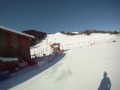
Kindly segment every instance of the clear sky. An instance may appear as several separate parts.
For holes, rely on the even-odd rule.
[[[60,31],[79,31],[88,29],[107,30],[115,30],[120,31],[120,0],[0,0],[0,25],[13,29],[21,31],[24,30],[28,30],[33,29],[43,31],[49,33],[54,33]]]

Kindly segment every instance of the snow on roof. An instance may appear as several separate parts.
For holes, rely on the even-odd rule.
[[[0,57],[0,60],[5,61],[17,61],[19,59],[17,58],[6,58]]]
[[[18,34],[31,38],[36,38],[34,36],[20,32],[9,28],[3,27],[5,26],[0,26],[0,28],[5,30],[8,31]]]

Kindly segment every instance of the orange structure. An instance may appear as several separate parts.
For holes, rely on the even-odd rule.
[[[60,51],[60,43],[54,43],[49,46],[53,49],[53,53],[61,52]]]

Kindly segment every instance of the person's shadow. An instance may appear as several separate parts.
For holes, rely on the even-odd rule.
[[[110,90],[111,86],[111,82],[109,78],[108,76],[107,78],[107,73],[105,71],[103,75],[104,76],[103,79],[102,79],[99,87],[98,90]]]

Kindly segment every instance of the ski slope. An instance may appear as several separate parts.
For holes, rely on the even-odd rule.
[[[60,48],[65,50],[74,48],[78,48],[88,46],[92,44],[96,44],[106,42],[110,40],[112,40],[116,37],[113,35],[111,35],[107,33],[105,34],[98,33],[94,33],[90,35],[89,36],[84,34],[80,35],[75,35],[73,36],[62,34],[58,32],[59,33],[53,34],[48,34],[46,38],[46,39],[43,40],[38,44],[32,47],[31,48],[31,55],[42,56],[44,55],[42,54],[50,55],[48,54],[52,54],[53,51],[52,50],[50,47],[50,44],[56,43],[60,43],[60,45],[61,43]]]
[[[113,38],[116,39],[116,42],[111,42],[113,41],[106,42],[99,44],[91,45],[84,47],[80,48],[80,47],[75,48],[71,48],[68,50],[67,50],[61,55],[51,62],[48,63],[41,67],[28,72],[10,79],[6,80],[0,82],[0,90],[7,90],[5,89],[14,90],[98,90],[99,87],[102,79],[103,79],[103,73],[106,71],[111,82],[111,90],[120,90],[120,84],[119,86],[120,80],[120,65],[119,67],[120,61],[120,54],[119,56],[120,50],[120,38]]]

